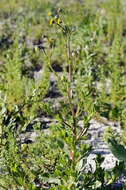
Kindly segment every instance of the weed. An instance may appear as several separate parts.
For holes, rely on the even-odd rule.
[[[125,53],[126,46],[125,35],[125,17],[124,2],[120,0],[110,0],[103,2],[94,1],[76,2],[72,0],[68,3],[66,0],[59,2],[49,0],[47,2],[38,0],[34,1],[26,0],[19,1],[13,0],[11,1],[1,0],[0,6],[1,10],[0,16],[1,20],[0,25],[0,47],[1,51],[0,58],[0,141],[0,188],[13,190],[22,189],[30,190],[43,189],[61,189],[65,190],[98,189],[108,189],[108,185],[116,181],[123,172],[124,163],[120,162],[110,171],[106,171],[100,166],[104,160],[101,155],[97,155],[95,162],[96,168],[94,172],[92,166],[86,170],[87,159],[92,149],[91,145],[85,141],[88,139],[87,132],[90,126],[90,120],[94,118],[101,119],[101,116],[110,120],[119,121],[121,124],[125,134],[125,64],[126,60]],[[108,142],[114,155],[120,159],[125,157],[125,149],[118,141],[112,132],[107,135]],[[41,120],[40,116],[51,118],[55,122],[50,125],[48,132],[41,129]],[[27,127],[32,124],[33,132],[36,132],[35,140],[31,139],[23,140],[27,134]],[[54,88],[58,92],[56,98],[49,92]],[[125,144],[125,135],[122,136],[123,144]],[[53,75],[53,83],[49,81]],[[79,125],[80,119],[84,125]],[[56,109],[55,101],[58,105]],[[120,154],[119,149],[123,149]]]

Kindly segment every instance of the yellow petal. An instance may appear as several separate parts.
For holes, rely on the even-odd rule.
[[[54,24],[55,22],[56,21],[52,18],[51,20],[50,18],[50,25]]]
[[[51,16],[52,14],[52,12],[48,12],[48,16]]]
[[[61,23],[61,19],[59,18],[58,17],[57,24],[60,24]]]

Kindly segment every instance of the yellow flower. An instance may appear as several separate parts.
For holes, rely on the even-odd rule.
[[[51,20],[50,18],[50,25],[54,24],[55,22],[56,21],[52,18]]]
[[[51,16],[52,14],[52,12],[48,12],[48,16]]]
[[[57,24],[60,24],[61,23],[61,19],[59,17],[57,20]]]

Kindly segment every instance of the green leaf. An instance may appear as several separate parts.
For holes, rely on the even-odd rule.
[[[114,138],[110,138],[112,139],[108,139],[108,144],[110,149],[113,154],[117,159],[122,161],[126,161],[126,148],[122,145],[117,142]]]
[[[63,149],[64,147],[64,142],[60,139],[58,139],[57,142],[60,148]]]
[[[61,184],[59,179],[57,178],[49,178],[48,181],[48,183],[54,183],[58,185],[60,185]]]

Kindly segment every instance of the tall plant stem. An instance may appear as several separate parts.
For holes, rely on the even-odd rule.
[[[73,135],[72,146],[73,147],[71,152],[72,156],[72,169],[75,170],[76,164],[76,153],[77,149],[76,147],[77,133],[77,125],[76,116],[74,108],[73,99],[73,92],[72,88],[73,76],[73,64],[71,56],[71,45],[70,40],[71,42],[71,37],[69,34],[67,37],[67,58],[69,71],[68,75],[69,73],[68,78],[68,99],[72,115],[72,121],[73,119],[72,126],[72,131]]]

